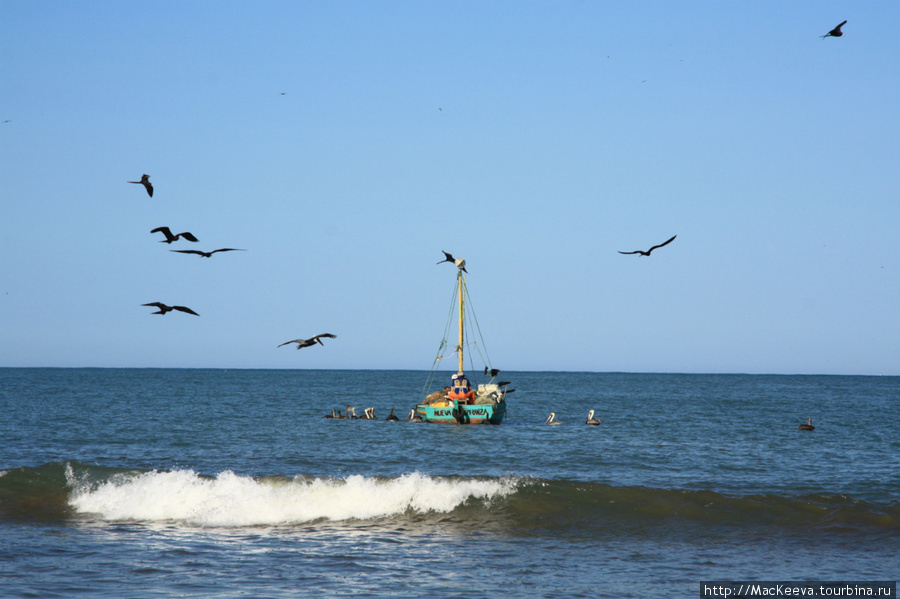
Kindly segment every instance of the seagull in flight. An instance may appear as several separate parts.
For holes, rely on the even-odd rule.
[[[833,29],[826,34],[820,37],[823,39],[830,36],[835,37],[840,37],[844,34],[841,30],[842,26],[848,22],[845,20],[842,22]]]
[[[138,184],[142,184],[145,188],[149,196],[152,198],[153,194],[153,187],[149,180],[149,175],[143,174],[140,181],[128,181],[129,183]]]
[[[445,256],[445,259],[437,263],[438,264],[445,262],[449,262],[453,263],[462,271],[467,273],[465,266],[465,260],[461,258],[454,258],[451,254],[447,252],[442,250]]]
[[[672,237],[666,241],[658,245],[653,246],[649,250],[645,251],[640,250],[629,252],[624,252],[620,251],[617,253],[624,254],[639,254],[643,256],[649,256],[653,250],[664,246],[670,243],[675,239],[677,235]]]
[[[199,314],[187,307],[178,305],[170,306],[164,304],[160,302],[154,302],[152,303],[142,304],[142,306],[149,306],[156,307],[160,310],[156,312],[152,312],[152,314],[165,314],[170,311],[175,310],[199,316]]]
[[[248,250],[233,248],[220,248],[210,252],[206,252],[198,250],[170,250],[170,251],[179,253],[194,254],[207,258],[211,257],[211,255],[217,252],[234,251],[246,251]],[[196,241],[195,239],[191,241]]]
[[[320,338],[336,338],[336,335],[325,333],[327,334],[322,334],[316,335],[309,339],[297,339],[288,341],[277,346],[278,347],[292,343],[298,343],[296,349],[312,346],[318,343],[324,346]]]
[[[192,242],[197,242],[198,240],[191,232],[184,232],[173,235],[168,227],[159,227],[152,230],[150,234],[160,232],[164,235],[166,239],[159,241],[169,244],[182,238]]]

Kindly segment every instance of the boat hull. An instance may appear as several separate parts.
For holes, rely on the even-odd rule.
[[[461,404],[457,401],[436,403],[437,404],[420,404],[416,406],[416,412],[424,422],[443,424],[500,424],[505,416],[506,412],[506,403],[504,398],[497,402],[486,404]]]

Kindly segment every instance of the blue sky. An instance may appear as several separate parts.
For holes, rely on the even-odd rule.
[[[455,280],[451,264],[436,265],[443,249],[466,259],[470,292],[493,365],[506,370],[900,374],[900,204],[900,48],[896,41],[900,4],[893,2],[40,2],[0,1],[0,122],[0,269],[0,366],[295,368],[429,368],[442,336]],[[339,337],[299,352],[278,343],[327,331]],[[153,315],[141,304],[155,301],[189,306],[200,314]],[[158,225],[195,233],[200,242],[159,243]],[[166,250],[244,248],[204,259]],[[675,234],[678,239],[647,257],[618,254],[660,243]],[[149,173],[155,194],[125,182]],[[819,38],[846,18],[843,38]]]

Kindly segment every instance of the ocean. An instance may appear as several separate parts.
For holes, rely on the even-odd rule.
[[[702,597],[702,581],[896,581],[900,572],[900,377],[724,375],[537,372],[502,372],[499,378],[511,381],[507,419],[499,426],[459,426],[385,421],[392,408],[402,419],[422,396],[426,371],[112,369],[0,368],[0,592],[1,597],[211,597],[215,598],[352,597],[506,598],[513,597]],[[377,421],[323,419],[326,413],[374,406]],[[603,424],[593,427],[583,424],[591,408]],[[563,425],[543,425],[552,410]],[[797,430],[810,417],[815,431]]]

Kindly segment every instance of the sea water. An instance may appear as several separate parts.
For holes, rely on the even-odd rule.
[[[192,370],[168,369],[0,369],[0,596],[5,597],[699,597],[702,580],[858,581],[897,580],[900,572],[900,377],[501,372],[499,379],[511,380],[507,419],[500,426],[458,426],[385,421],[392,408],[402,419],[423,395],[424,371]],[[350,407],[375,407],[376,421],[323,419],[323,415]],[[584,422],[591,408],[603,424],[589,427]],[[543,425],[552,410],[563,425]],[[796,429],[810,417],[816,429],[811,432]]]

